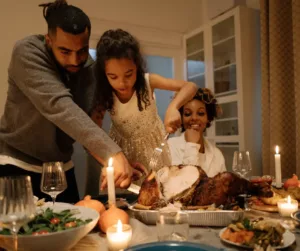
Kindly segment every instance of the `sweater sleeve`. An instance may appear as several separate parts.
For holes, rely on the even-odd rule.
[[[66,88],[59,75],[54,65],[44,51],[33,43],[26,41],[19,41],[16,45],[13,51],[9,69],[9,77],[28,98],[41,114],[71,137],[77,141],[90,151],[105,159],[116,153],[121,151],[120,147],[115,144],[104,131],[95,124],[90,118],[73,100],[70,91]]]

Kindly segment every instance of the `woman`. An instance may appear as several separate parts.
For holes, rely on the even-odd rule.
[[[131,163],[139,162],[147,168],[154,150],[157,147],[163,142],[166,132],[173,133],[181,126],[181,117],[178,109],[195,95],[197,88],[195,84],[190,82],[168,79],[156,74],[149,74],[145,72],[143,58],[138,41],[129,33],[120,29],[115,30],[109,30],[104,33],[100,39],[97,46],[97,56],[95,68],[95,73],[99,89],[97,99],[99,103],[97,108],[99,113],[103,110],[109,112],[112,122],[110,133],[111,138],[120,146]],[[155,101],[154,94],[154,89],[161,89],[179,92],[170,104],[166,112],[165,119],[165,129],[158,114]],[[164,165],[170,165],[170,157],[167,144],[165,150],[160,156],[157,167]],[[97,124],[101,124],[100,120]]]
[[[191,164],[200,166],[210,178],[221,172],[226,171],[225,162],[224,158],[221,152],[217,147],[203,137],[205,130],[211,126],[211,122],[217,117],[219,107],[216,100],[210,90],[205,88],[199,88],[194,98],[183,106],[180,110],[182,121],[182,130],[183,132],[180,136],[171,138],[168,141],[173,165],[186,164]]]

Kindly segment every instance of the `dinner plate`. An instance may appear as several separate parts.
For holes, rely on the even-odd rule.
[[[290,246],[294,243],[296,239],[294,234],[287,230],[286,230],[284,234],[283,235],[283,245],[279,246],[272,247],[275,248],[277,250],[286,248]],[[221,237],[223,233],[227,228],[228,227],[226,227],[222,229],[219,234],[220,239],[226,243],[236,246],[248,249],[254,249],[248,246],[232,242],[228,240],[224,239]]]
[[[300,222],[300,210],[297,211],[293,213],[292,213],[291,217],[297,221],[298,222]]]
[[[159,250],[170,251],[220,251],[224,249],[220,249],[210,246],[188,242],[175,242],[167,241],[165,242],[156,242],[139,245],[131,247],[125,250],[126,251],[155,251]]]

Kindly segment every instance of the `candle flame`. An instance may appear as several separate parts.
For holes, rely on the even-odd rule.
[[[122,233],[122,224],[121,220],[118,220],[117,225],[117,233]]]
[[[279,148],[278,144],[275,148],[276,155],[277,154],[279,154]]]
[[[290,194],[287,198],[287,203],[290,204],[291,204],[291,199]]]
[[[111,167],[112,167],[113,159],[114,158],[109,158],[108,166]]]

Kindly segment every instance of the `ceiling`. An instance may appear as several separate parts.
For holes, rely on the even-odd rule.
[[[72,4],[84,10],[90,18],[95,18],[106,21],[121,22],[123,23],[145,27],[184,33],[202,25],[202,0],[125,0],[78,0],[68,0],[69,4]]]

